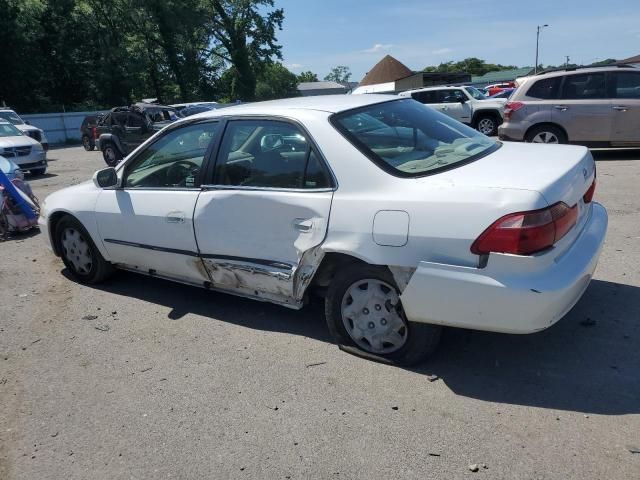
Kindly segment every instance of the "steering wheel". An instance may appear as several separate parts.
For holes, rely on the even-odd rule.
[[[188,176],[196,174],[199,170],[200,166],[193,162],[187,160],[183,160],[174,163],[167,169],[166,173],[167,185],[174,186],[186,186],[186,180]]]

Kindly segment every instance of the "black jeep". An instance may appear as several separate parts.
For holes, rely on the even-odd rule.
[[[97,146],[102,152],[105,162],[110,166],[114,166],[123,158],[156,132],[180,117],[179,113],[174,108],[155,104],[137,103],[131,106],[114,108],[101,118],[96,128]]]

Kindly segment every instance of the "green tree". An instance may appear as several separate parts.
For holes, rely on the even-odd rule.
[[[296,76],[299,83],[306,82],[317,82],[318,78],[316,74],[310,71],[305,71]]]
[[[266,100],[298,96],[297,85],[299,80],[296,76],[280,63],[273,63],[265,66],[258,77],[255,96],[256,100]]]
[[[470,57],[458,62],[452,61],[441,63],[437,66],[429,66],[424,68],[423,71],[428,72],[450,73],[457,72],[463,72],[478,76],[483,75],[489,72],[519,68],[517,66],[496,64],[487,64],[484,60],[474,57]]]
[[[352,74],[348,66],[337,66],[332,68],[329,74],[323,78],[326,81],[334,81],[340,83],[348,82]]]

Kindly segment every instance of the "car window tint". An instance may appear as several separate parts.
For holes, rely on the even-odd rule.
[[[564,80],[560,97],[562,99],[604,99],[607,97],[605,85],[605,73],[588,73],[586,74],[567,75]]]
[[[442,101],[442,103],[458,103],[467,98],[461,90],[448,90],[446,91],[442,91],[444,94]]]
[[[615,98],[640,99],[640,73],[632,72],[617,72],[613,74],[615,86],[614,97]]]
[[[411,94],[412,98],[424,104],[431,104],[439,102],[439,98],[437,94],[439,92],[429,91],[422,91],[420,92],[415,92]]]
[[[125,126],[128,114],[125,112],[117,112],[112,115],[112,125],[118,125],[122,127],[124,127]]]
[[[309,186],[306,185],[305,172],[309,155],[309,144],[305,135],[298,127],[285,122],[266,120],[239,120],[229,122],[225,132],[217,162],[214,183],[224,185],[281,188],[321,188],[312,184],[321,182],[320,173],[316,166],[310,171]]]
[[[131,164],[127,165],[124,186],[131,188],[150,187],[157,188],[196,187],[196,179],[202,165],[205,154],[215,135],[218,126],[217,122],[207,122],[188,125],[172,130],[147,147],[135,157]]]
[[[307,167],[304,180],[304,188],[327,188],[331,186],[329,174],[325,166],[313,149],[310,149]]]
[[[130,114],[128,115],[127,126],[130,127],[142,127],[144,123],[144,119],[141,115],[137,114]]]
[[[551,78],[541,79],[535,82],[529,89],[526,94],[529,97],[541,99],[553,99],[557,98],[558,91],[561,81],[562,77],[553,77]]]
[[[336,114],[332,117],[331,122],[342,134],[368,157],[384,169],[398,176],[419,176],[456,166],[473,160],[500,147],[495,141],[435,110],[411,99],[390,101]],[[368,130],[352,128],[352,117],[363,113],[379,120],[377,126]]]

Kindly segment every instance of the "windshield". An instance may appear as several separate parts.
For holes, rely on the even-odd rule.
[[[332,124],[352,143],[382,168],[397,176],[418,176],[425,175],[466,163],[491,152],[500,147],[498,143],[470,128],[416,101],[408,99],[372,105],[334,115],[331,120]]]
[[[0,119],[3,119],[15,125],[21,125],[25,123],[22,120],[15,112],[11,111],[0,111]]]
[[[474,87],[468,86],[469,87],[464,87],[467,92],[470,95],[475,99],[478,100],[483,100],[488,98],[484,95],[484,94]]]
[[[16,128],[16,127],[11,124],[7,123],[3,123],[1,124],[0,125],[0,137],[22,136],[22,132]]]

